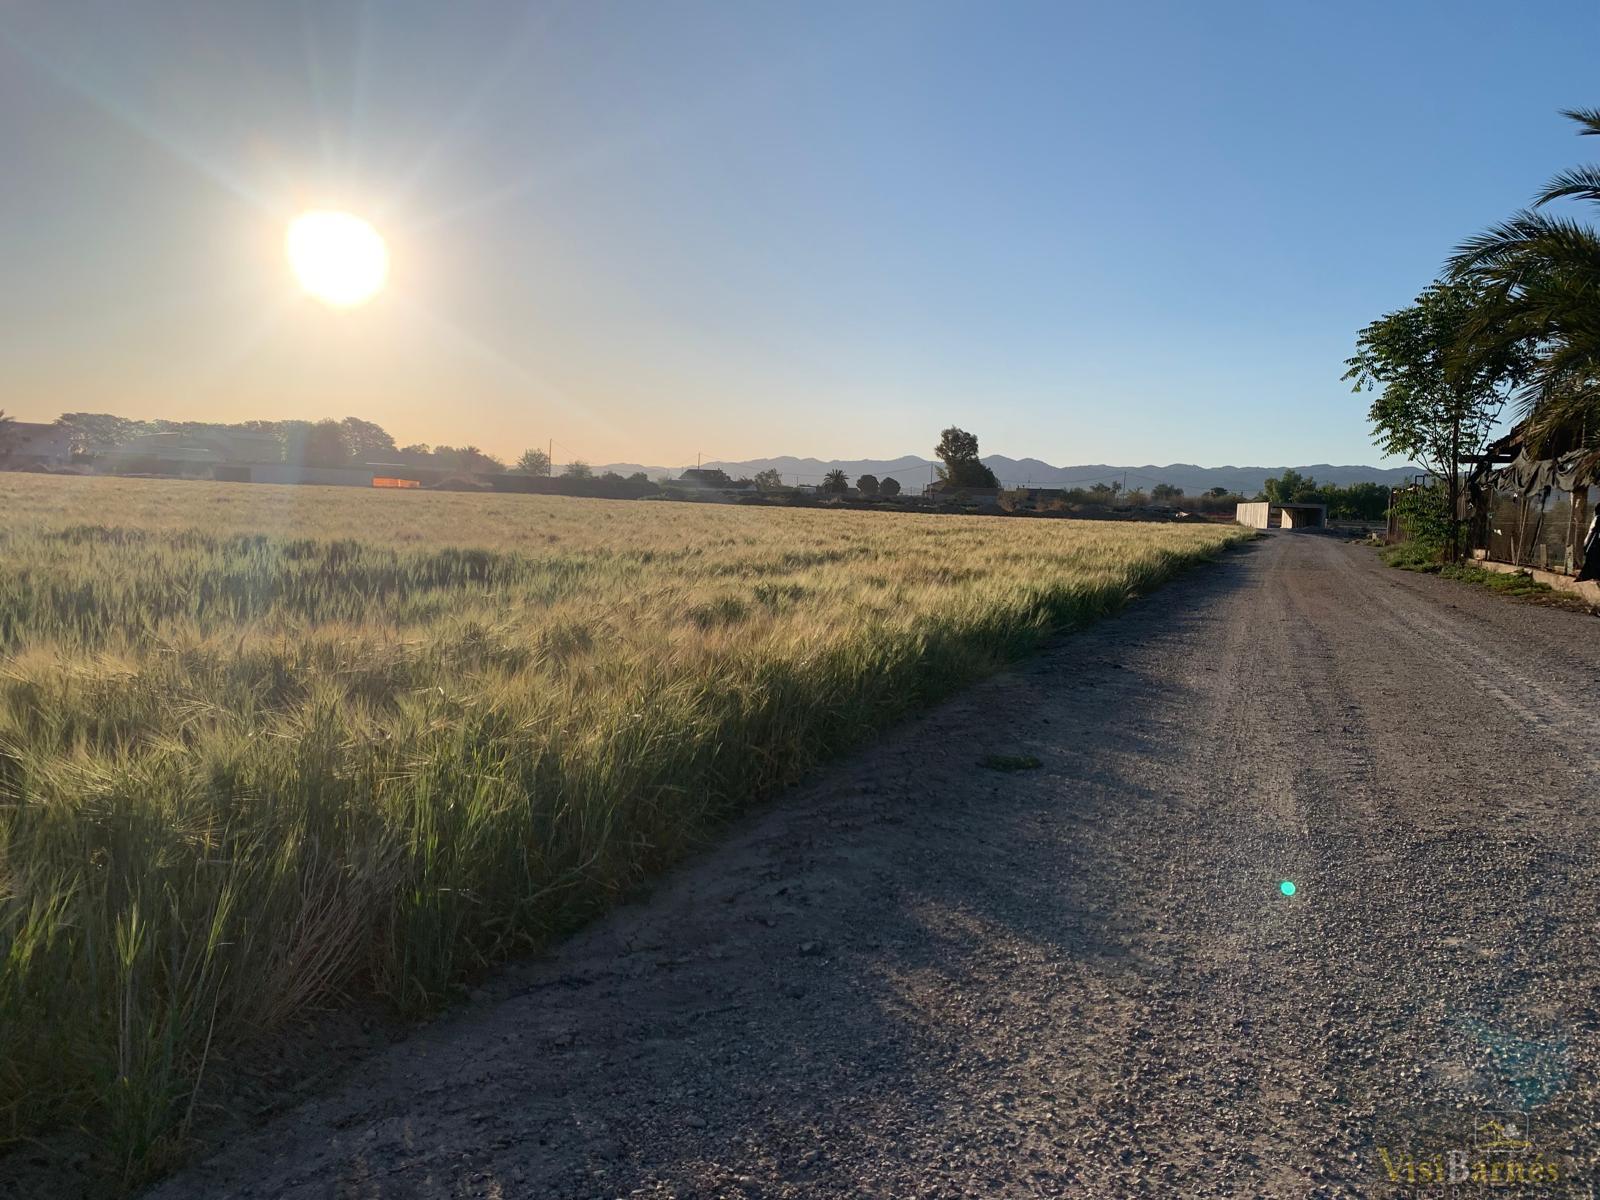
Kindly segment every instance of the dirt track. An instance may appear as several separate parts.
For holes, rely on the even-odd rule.
[[[1579,613],[1513,604],[1469,586],[1382,569],[1372,551],[1315,535],[1281,534],[1229,556],[914,724],[736,828],[721,846],[547,960],[507,970],[481,1000],[367,1062],[341,1087],[158,1189],[155,1197],[981,1196],[1315,1196],[1395,1194],[1384,1163],[1468,1149],[1484,1113],[1528,1110],[1534,1156],[1575,1179],[1527,1194],[1588,1194],[1599,1137],[1600,873],[1600,622]],[[975,765],[987,753],[1036,755],[1043,768],[1006,775]]]

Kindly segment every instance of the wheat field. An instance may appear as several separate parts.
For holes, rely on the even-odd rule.
[[[1228,528],[105,479],[0,475],[0,1038],[0,1148],[70,1125],[89,1130],[115,1172],[132,1182],[173,1154],[205,1065],[298,1014],[354,996],[381,996],[404,1014],[428,1009],[488,964],[565,932],[695,845],[723,818],[892,722],[1034,648],[1045,634],[1092,620],[1244,533]]]

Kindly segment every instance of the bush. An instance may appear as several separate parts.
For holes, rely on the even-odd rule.
[[[1422,569],[1421,564],[1427,562],[1437,565],[1446,560],[1450,543],[1451,527],[1447,493],[1443,485],[1410,488],[1396,493],[1393,502],[1399,528],[1407,537],[1406,545],[1413,548],[1405,554],[1396,556],[1403,561],[1394,561],[1385,555],[1391,565],[1405,566],[1409,569]]]
[[[1381,552],[1381,557],[1388,566],[1411,571],[1437,571],[1444,565],[1447,546],[1439,543],[1412,540],[1385,547]]]

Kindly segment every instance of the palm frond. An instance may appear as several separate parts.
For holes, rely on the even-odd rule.
[[[1585,127],[1579,131],[1581,136],[1600,135],[1600,109],[1564,109],[1561,114]]]
[[[1573,220],[1522,209],[1505,221],[1461,243],[1447,262],[1448,276],[1457,279],[1485,268],[1494,268],[1513,263],[1524,266],[1529,257],[1567,259],[1577,266],[1600,262],[1600,235],[1592,228]]]
[[[1590,165],[1575,168],[1559,173],[1550,180],[1534,201],[1536,207],[1563,198],[1579,198],[1600,202],[1600,166]]]
[[[1544,395],[1537,404],[1527,408],[1525,415],[1525,439],[1534,452],[1561,453],[1582,444],[1593,437],[1593,431],[1600,428],[1600,388],[1591,383],[1585,386],[1565,386]]]
[[[1497,361],[1519,363],[1514,375],[1501,377],[1513,387],[1513,396],[1530,448],[1556,454],[1578,446],[1600,446],[1600,230],[1570,218],[1535,210],[1558,199],[1578,199],[1600,204],[1600,164],[1564,170],[1549,181],[1533,205],[1458,245],[1446,265],[1446,279],[1475,284],[1478,303],[1463,332],[1451,366],[1459,375],[1483,367],[1491,372]],[[1600,109],[1571,109],[1563,114],[1580,125],[1582,136],[1600,135]]]

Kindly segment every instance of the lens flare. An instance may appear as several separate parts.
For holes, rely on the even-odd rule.
[[[1281,894],[1287,897],[1295,895],[1297,890],[1296,884],[1292,881],[1287,879],[1280,882],[1279,887]]]
[[[383,287],[389,271],[388,251],[383,239],[369,223],[349,213],[329,211],[309,211],[295,218],[287,228],[286,249],[292,270],[305,292],[329,305],[342,308],[355,307],[371,299]]]

